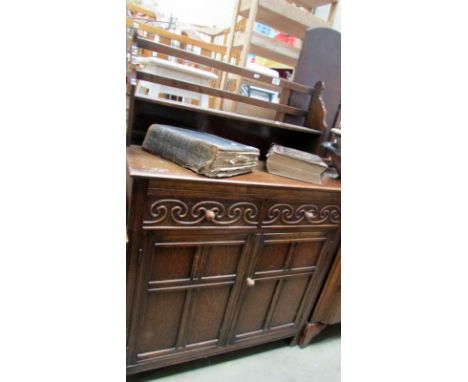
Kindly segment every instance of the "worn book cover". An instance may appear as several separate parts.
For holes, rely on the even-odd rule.
[[[309,153],[295,149],[283,146],[277,144],[273,144],[268,153],[267,157],[271,156],[272,153],[278,154],[282,156],[291,158],[297,160],[315,165],[326,168],[328,167],[326,163],[317,155]]]
[[[321,184],[321,176],[328,166],[319,156],[309,153],[275,144],[270,149],[267,155],[266,167],[268,172],[277,175],[312,183]]]
[[[149,127],[144,141],[142,145],[143,149],[190,169],[200,174],[210,177],[227,177],[242,174],[252,171],[256,166],[260,152],[257,148],[245,145],[207,133],[166,125],[154,124]]]

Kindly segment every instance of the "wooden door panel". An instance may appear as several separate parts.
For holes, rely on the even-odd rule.
[[[271,280],[258,282],[255,287],[248,291],[242,306],[237,327],[236,334],[242,334],[257,331],[263,329],[265,320],[276,285],[276,281],[272,281]]]
[[[194,246],[190,247],[178,247],[170,246],[168,247],[160,247],[158,250],[157,256],[152,256],[150,280],[153,281],[187,279],[189,278],[192,270],[193,261],[197,247]]]
[[[236,270],[242,253],[242,247],[238,246],[224,246],[209,247],[206,252],[206,263],[203,271],[201,277],[205,277],[225,275],[232,275],[236,274]]]
[[[139,354],[166,349],[175,348],[176,344],[177,336],[176,336],[182,314],[186,291],[178,291],[176,292],[165,292],[153,293],[148,296],[146,308],[143,316],[143,320],[141,328],[141,334],[139,337],[137,352]]]
[[[325,241],[313,241],[311,242],[300,242],[296,243],[293,256],[291,265],[291,269],[294,269],[307,267],[316,266],[317,262],[323,246]]]
[[[219,332],[227,305],[232,286],[220,286],[216,287],[198,289],[194,298],[194,311],[193,316],[187,336],[186,344],[193,344],[216,340],[219,338]]]
[[[279,270],[283,269],[287,253],[288,253],[289,243],[273,244],[265,244],[263,251],[259,255],[256,263],[255,270],[257,272],[270,271]]]
[[[306,276],[307,277],[296,277],[283,280],[276,307],[271,320],[271,327],[282,326],[294,322],[296,317],[297,312],[307,286],[310,277]]]
[[[198,346],[216,346],[221,339],[227,336],[227,324],[231,318],[234,299],[235,284],[241,263],[247,253],[249,238],[247,234],[202,235],[193,233],[182,234],[160,233],[148,233],[142,267],[142,281],[139,287],[138,307],[129,352],[133,363],[144,362],[160,356],[170,356]]]

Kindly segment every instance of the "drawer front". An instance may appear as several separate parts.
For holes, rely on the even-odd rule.
[[[268,201],[265,206],[265,212],[261,223],[263,227],[279,227],[302,226],[314,226],[325,225],[336,226],[340,224],[341,216],[341,209],[339,201],[322,201],[317,203],[303,202],[288,203],[277,201]]]
[[[213,197],[195,193],[176,193],[160,193],[152,195],[148,195],[146,201],[143,227],[147,229],[174,227],[255,227],[259,224],[259,220],[261,203],[255,200],[245,199],[224,198],[220,196]]]

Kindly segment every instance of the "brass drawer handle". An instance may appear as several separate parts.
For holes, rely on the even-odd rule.
[[[249,277],[246,280],[246,282],[248,287],[252,287],[255,286],[255,280]]]
[[[216,216],[214,211],[210,210],[206,210],[205,213],[205,217],[207,221],[212,222],[214,221],[215,217]]]

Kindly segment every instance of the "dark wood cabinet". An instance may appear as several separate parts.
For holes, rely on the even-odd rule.
[[[330,181],[320,187],[267,174],[260,168],[251,174],[220,180],[205,178],[132,146],[128,150],[128,172],[132,180],[129,192],[127,282],[127,370],[129,374],[234,350],[283,338],[291,338],[292,345],[298,341],[310,315],[331,264],[340,236],[340,182]]]

